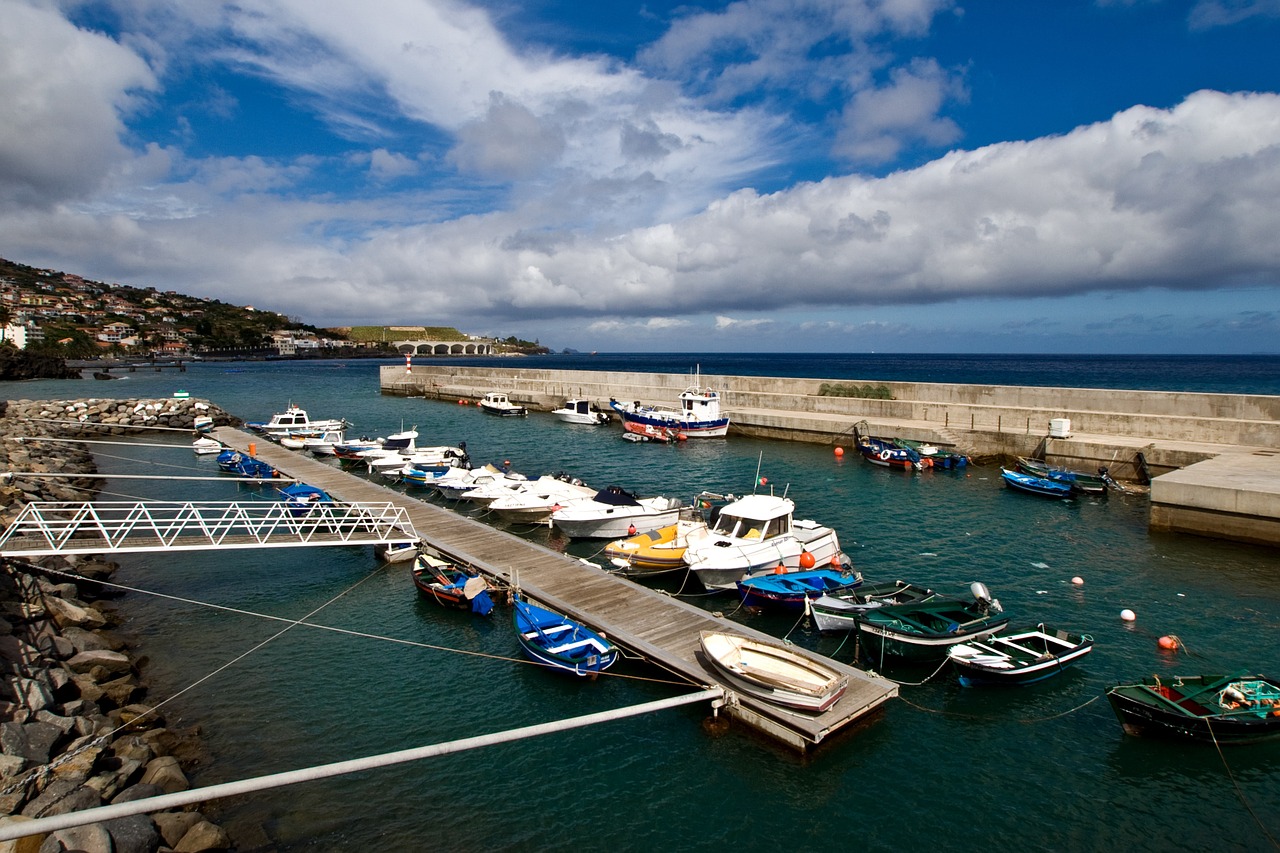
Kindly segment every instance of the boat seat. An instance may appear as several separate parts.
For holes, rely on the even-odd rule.
[[[552,654],[563,654],[589,646],[601,653],[605,651],[593,638],[586,638],[567,643],[559,646],[547,648],[546,651]]]

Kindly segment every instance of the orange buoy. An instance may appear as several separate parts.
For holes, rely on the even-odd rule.
[[[812,569],[814,566],[816,561],[814,555],[806,550],[801,552],[799,559],[799,564],[802,569]]]
[[[844,454],[844,449],[838,446],[834,448],[834,455],[837,457],[842,457]]]
[[[636,536],[637,530],[634,524],[630,524],[628,530],[628,536]]]
[[[250,456],[256,455],[256,443],[250,442],[248,445],[248,452]]]
[[[1158,641],[1158,645],[1161,649],[1168,650],[1175,650],[1178,648],[1179,644],[1175,637],[1166,635],[1159,638]]]
[[[786,569],[785,565],[780,563],[774,570],[774,574],[780,575],[786,573]]]

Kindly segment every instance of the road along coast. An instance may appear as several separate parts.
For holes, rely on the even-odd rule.
[[[925,441],[969,455],[979,462],[1027,456],[1077,470],[1092,471],[1104,466],[1116,480],[1151,484],[1151,528],[1280,546],[1280,396],[1096,389],[811,379],[702,374],[697,384],[720,391],[723,410],[731,416],[730,434],[848,446],[859,422],[873,435]],[[570,398],[589,399],[606,408],[610,399],[669,405],[696,380],[690,375],[611,371],[575,371],[511,367],[469,367],[436,364],[384,365],[380,372],[381,393],[473,402],[492,390],[506,391],[514,402],[548,412]]]
[[[117,565],[98,558],[46,557],[37,563],[5,559],[0,586],[0,828],[17,829],[16,823],[189,789],[186,771],[205,760],[196,729],[174,730],[147,699],[140,653],[116,628],[122,623],[108,582]],[[7,474],[0,486],[0,520],[7,526],[30,501],[91,501],[101,485],[89,445],[46,438],[100,438],[157,426],[189,431],[195,416],[207,415],[224,424],[239,421],[211,404],[192,400],[96,400],[12,401],[0,408],[0,465]],[[188,851],[229,849],[228,834],[198,811],[170,811],[148,815],[135,815],[8,842],[1,849],[112,851],[170,849]],[[74,476],[45,478],[22,474],[65,474]]]

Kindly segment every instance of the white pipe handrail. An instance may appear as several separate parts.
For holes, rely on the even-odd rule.
[[[392,503],[353,503],[317,504],[301,509],[281,501],[234,502],[222,501],[188,502],[35,502],[25,505],[15,520],[0,535],[0,554],[15,556],[19,554],[118,551],[144,551],[225,547],[271,547],[412,542],[418,539],[407,510]]]
[[[0,842],[140,814],[153,813],[205,801],[244,794],[404,763],[626,718],[724,697],[723,687],[708,687],[694,693],[576,717],[438,744],[263,776],[49,817],[0,826]]]

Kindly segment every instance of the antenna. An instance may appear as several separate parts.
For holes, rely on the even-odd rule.
[[[753,494],[755,494],[760,483],[760,468],[761,470],[763,452],[760,451],[758,459],[757,468],[753,485]]]

